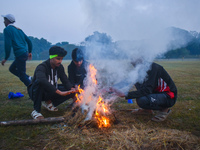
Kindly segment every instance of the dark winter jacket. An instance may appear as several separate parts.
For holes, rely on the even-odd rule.
[[[71,83],[73,86],[76,85],[81,85],[79,86],[83,87],[83,81],[86,76],[87,72],[86,70],[88,63],[89,62],[87,62],[83,60],[83,61],[82,65],[78,68],[72,60],[70,64],[68,67],[68,71],[69,79]]]
[[[4,38],[5,56],[5,60],[7,60],[9,58],[11,50],[12,47],[15,57],[18,57],[27,52],[27,43],[28,45],[28,52],[31,53],[32,51],[32,43],[30,39],[28,37],[22,30],[18,28],[13,25],[9,24],[4,30]]]
[[[64,68],[62,64],[58,67],[54,69],[52,69],[50,63],[50,59],[49,59],[38,65],[35,71],[32,82],[34,82],[36,79],[40,83],[42,87],[44,87],[47,92],[50,92],[55,93],[55,92],[57,89],[57,82],[59,78],[66,89],[67,90],[69,90],[73,87],[68,79],[67,75],[65,73]]]
[[[149,94],[155,93],[164,92],[171,98],[177,99],[177,89],[173,81],[167,72],[163,67],[158,64],[154,63],[152,63],[151,68],[147,73],[147,78],[142,84],[138,83],[135,84],[137,91],[133,91],[129,92],[127,96],[126,95],[126,99],[138,98],[144,96],[148,95]],[[160,83],[161,81],[165,81],[163,82],[165,86],[163,86],[161,87]]]

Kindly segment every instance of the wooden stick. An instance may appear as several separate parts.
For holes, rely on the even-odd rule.
[[[48,118],[41,119],[37,119],[21,120],[16,120],[6,121],[2,121],[0,122],[0,126],[4,126],[17,125],[27,125],[32,124],[47,123],[62,122],[65,120],[64,117],[50,117]]]

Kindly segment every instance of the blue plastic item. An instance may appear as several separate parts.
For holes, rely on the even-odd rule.
[[[19,92],[16,93],[16,94],[12,92],[9,92],[8,97],[10,99],[15,98],[19,98],[25,96]]]
[[[133,103],[132,99],[128,99],[128,103],[133,104]]]

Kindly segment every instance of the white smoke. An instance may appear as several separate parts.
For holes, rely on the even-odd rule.
[[[85,12],[88,16],[89,28],[95,31],[99,31],[90,36],[85,42],[85,55],[89,62],[93,64],[97,70],[97,78],[99,90],[105,88],[114,87],[126,94],[133,86],[137,82],[142,82],[145,80],[147,72],[150,68],[151,64],[157,56],[162,55],[169,50],[172,42],[176,41],[175,48],[178,48],[185,45],[189,41],[177,35],[175,37],[171,30],[164,30],[169,27],[176,25],[177,17],[182,21],[179,16],[177,16],[175,9],[177,9],[176,2],[172,1],[163,3],[157,0],[152,1],[140,0],[142,1],[132,0],[102,0],[98,1],[82,0]],[[140,59],[143,61],[134,67],[131,64],[131,62]],[[167,16],[173,12],[175,16]],[[110,97],[108,101],[116,98]],[[181,6],[179,10],[183,11]],[[103,40],[107,37],[107,41]]]
[[[174,47],[178,48],[184,45],[188,42],[187,39],[182,38],[177,35],[175,37],[171,30],[166,30],[167,27],[175,26],[182,21],[183,26],[185,25],[185,21],[182,16],[182,14],[191,15],[190,13],[185,13],[185,6],[191,6],[194,8],[198,8],[194,4],[186,1],[175,1],[171,0],[163,2],[156,0],[151,1],[143,0],[140,1],[136,0],[105,0],[97,1],[83,0],[82,3],[83,9],[88,18],[89,29],[95,31],[99,31],[99,34],[95,32],[86,43],[86,55],[89,61],[93,62],[99,73],[98,81],[107,86],[123,82],[128,87],[117,87],[123,89],[126,94],[132,85],[137,82],[141,82],[145,79],[147,70],[148,70],[151,64],[157,56],[161,56],[169,50],[172,42],[176,40]],[[138,59],[142,59],[143,63],[133,68],[130,64],[130,62]],[[101,33],[113,38],[112,42],[101,41],[102,37]],[[113,54],[116,56],[113,59]]]
[[[109,35],[104,33],[94,32],[94,34],[90,36],[86,39],[85,44],[86,49],[85,52],[85,56],[95,67],[98,71],[97,76],[98,83],[100,88],[110,87],[110,86],[122,91],[126,94],[130,89],[137,82],[143,82],[146,76],[147,72],[150,68],[151,64],[157,56],[161,55],[168,50],[168,48],[170,45],[171,41],[174,41],[174,36],[172,39],[172,34],[169,32],[160,32],[154,36],[148,39],[141,40],[135,41],[120,41],[114,42]],[[180,38],[176,38],[176,47],[180,46],[187,42]],[[130,63],[139,60],[143,60],[135,66],[131,65]]]

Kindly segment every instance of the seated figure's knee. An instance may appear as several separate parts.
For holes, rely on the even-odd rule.
[[[10,65],[9,70],[10,72],[14,74],[13,67],[12,69]]]
[[[145,108],[146,105],[148,105],[148,100],[146,96],[142,96],[144,97],[137,98],[136,101],[137,103],[140,108]]]

